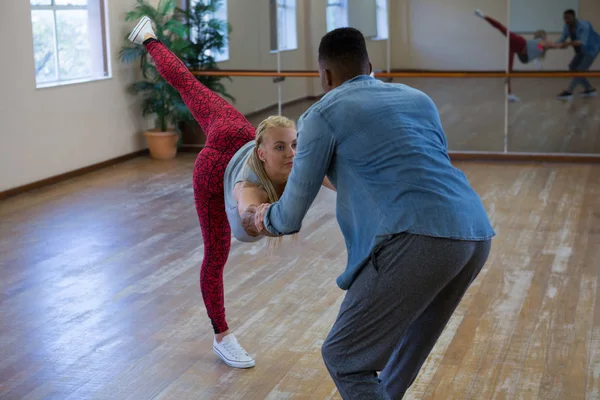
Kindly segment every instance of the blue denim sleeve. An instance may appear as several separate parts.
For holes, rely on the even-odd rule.
[[[297,150],[292,169],[283,194],[279,200],[271,205],[264,216],[264,226],[272,234],[280,236],[293,234],[300,231],[303,220],[319,191],[330,164],[335,147],[334,136],[329,124],[317,111],[313,110],[301,118],[298,123],[298,133]]]
[[[562,43],[566,40],[569,35],[569,30],[568,25],[564,25],[562,34],[560,38],[555,42],[558,43]]]
[[[589,22],[585,21],[581,21],[579,22],[581,30],[580,28],[577,33],[578,37],[578,40],[582,42],[582,46],[585,52],[589,52],[590,46],[590,33],[591,27]]]

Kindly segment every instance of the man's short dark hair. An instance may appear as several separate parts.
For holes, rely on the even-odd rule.
[[[574,17],[576,16],[575,11],[573,9],[569,9],[565,11],[564,10],[564,14],[568,14],[573,16]]]
[[[318,51],[318,59],[321,61],[331,62],[337,64],[342,64],[349,68],[362,68],[369,63],[369,59],[365,39],[361,32],[355,28],[345,27],[333,30],[324,35],[320,43]]]

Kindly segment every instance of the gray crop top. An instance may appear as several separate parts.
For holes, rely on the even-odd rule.
[[[249,168],[245,166],[246,161],[254,149],[255,145],[254,140],[247,143],[236,152],[230,161],[225,171],[224,180],[224,194],[226,211],[233,236],[238,240],[244,242],[257,242],[265,236],[253,237],[249,236],[242,227],[241,220],[238,209],[238,203],[234,196],[233,191],[235,184],[241,181],[247,181],[255,184],[259,184],[259,180],[256,174]]]

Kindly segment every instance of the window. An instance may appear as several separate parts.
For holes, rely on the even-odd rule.
[[[338,28],[349,26],[348,17],[348,0],[327,0],[326,15],[328,32]],[[389,35],[388,22],[387,0],[376,0],[376,13],[377,35],[371,39],[379,40],[388,39]]]
[[[374,39],[384,40],[389,38],[388,17],[387,0],[376,0],[376,8],[377,30],[377,35]]]
[[[87,81],[99,79],[109,76],[109,65],[107,51],[107,39],[105,23],[105,13],[104,0],[30,0],[36,82],[37,87],[55,86],[60,84]]]
[[[271,0],[271,51],[275,52],[277,51],[294,50],[298,48],[297,34],[296,11],[296,0]]]
[[[327,32],[331,31],[335,29],[348,26],[348,9],[347,0],[328,0],[326,8]]]
[[[218,1],[217,9],[214,13],[206,14],[204,19],[207,21],[214,19],[227,23],[228,21],[227,4],[227,0]],[[205,50],[206,56],[213,56],[216,62],[223,62],[229,60],[229,47],[227,29],[222,33],[224,33],[227,41],[225,45],[222,49],[216,51],[214,50]],[[205,5],[211,0],[190,0],[189,8],[194,7],[198,3],[202,1]],[[191,34],[193,38],[194,42],[198,34],[197,30],[192,30]]]

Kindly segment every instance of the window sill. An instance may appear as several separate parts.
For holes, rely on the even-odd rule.
[[[298,50],[297,46],[296,48],[286,49],[282,49],[278,51],[279,50],[270,50],[270,54],[277,54],[279,51],[280,53],[294,51]]]
[[[107,80],[112,79],[111,75],[102,77],[94,78],[89,78],[73,80],[54,82],[43,83],[38,85],[36,83],[36,89],[42,89],[55,87],[66,86],[81,84]]]
[[[385,41],[389,39],[388,37],[371,37],[373,38],[368,38],[372,41]]]

